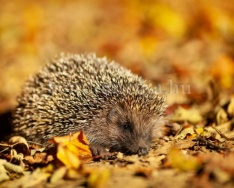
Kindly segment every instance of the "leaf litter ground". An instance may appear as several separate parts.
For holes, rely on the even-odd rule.
[[[207,0],[198,2],[194,0],[189,3],[183,0],[179,3],[171,0],[147,1],[97,1],[57,1],[50,2],[44,1],[30,2],[23,0],[13,3],[9,1],[2,1],[0,6],[1,14],[1,36],[0,47],[1,64],[0,75],[0,111],[12,110],[15,104],[15,100],[26,77],[37,70],[47,55],[51,56],[62,51],[88,52],[92,50],[99,54],[108,56],[122,63],[133,71],[156,84],[161,83],[159,90],[166,93],[168,106],[166,112],[168,120],[166,127],[166,136],[153,142],[152,148],[147,156],[125,156],[120,153],[116,153],[108,159],[97,160],[92,158],[85,142],[78,140],[71,141],[71,134],[61,143],[56,143],[56,147],[48,148],[36,147],[23,138],[15,138],[9,142],[1,143],[0,150],[0,187],[132,187],[234,187],[234,130],[234,103],[233,88],[234,78],[233,19],[234,7],[232,2]],[[0,123],[3,128],[5,123]]]
[[[186,187],[190,186],[197,187],[232,187],[234,174],[234,150],[233,146],[234,142],[233,125],[233,97],[223,106],[219,106],[215,112],[215,122],[209,122],[204,120],[208,113],[201,115],[198,108],[196,112],[194,109],[181,107],[175,108],[174,112],[168,115],[169,120],[167,126],[168,136],[155,140],[148,155],[139,157],[138,155],[126,156],[121,153],[115,153],[107,159],[93,159],[88,146],[88,142],[83,133],[79,132],[73,135],[69,135],[65,137],[56,137],[52,140],[57,146],[48,149],[38,147],[33,149],[29,146],[24,138],[20,137],[15,140],[16,144],[12,144],[14,140],[9,143],[2,144],[2,148],[0,165],[1,173],[1,187],[53,187],[66,185],[72,187],[80,186],[87,187],[124,187],[128,186],[141,187],[169,187],[176,185],[175,187]],[[207,126],[204,125],[205,122],[210,124]],[[219,114],[221,110],[222,115]]]

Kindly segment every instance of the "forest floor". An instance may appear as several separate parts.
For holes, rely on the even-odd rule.
[[[234,58],[234,19],[234,4],[228,1],[194,0],[189,3],[185,0],[176,1],[170,0],[144,1],[94,1],[76,0],[64,1],[33,1],[24,0],[14,3],[2,0],[0,8],[0,58],[0,142],[0,187],[56,187],[60,186],[73,187],[198,187],[234,187]],[[107,159],[93,159],[87,145],[82,146],[79,139],[75,139],[75,149],[68,143],[64,144],[58,143],[56,150],[49,150],[33,145],[27,140],[20,138],[12,143],[3,139],[9,132],[8,128],[12,113],[17,105],[17,98],[26,79],[35,73],[45,63],[61,52],[81,53],[94,52],[99,56],[105,56],[116,61],[156,85],[161,93],[166,96],[166,127],[167,131],[165,136],[154,141],[148,155],[144,156],[133,155],[128,157],[120,153],[115,153]],[[88,150],[81,152],[79,147],[84,147]]]

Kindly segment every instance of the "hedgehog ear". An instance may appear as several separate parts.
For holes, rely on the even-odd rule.
[[[121,116],[122,117],[124,114],[124,105],[120,104],[116,104],[118,105],[113,105],[110,109],[110,110],[107,115],[107,121],[110,123],[117,123]]]

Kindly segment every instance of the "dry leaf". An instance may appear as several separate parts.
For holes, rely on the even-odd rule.
[[[195,170],[199,169],[201,165],[196,157],[192,157],[188,155],[183,154],[178,148],[174,147],[169,151],[168,156],[168,160],[171,165],[175,168],[182,171],[186,171]]]
[[[48,155],[47,153],[43,152],[37,152],[39,153],[35,153],[34,155],[27,156],[24,158],[27,162],[28,163],[32,165],[36,163],[37,164],[47,164],[55,159],[54,158],[52,155]]]
[[[179,106],[176,110],[175,113],[169,118],[173,121],[180,121],[178,122],[184,121],[188,121],[192,123],[197,123],[203,120],[202,119],[202,118],[199,111],[195,108],[186,109],[182,107]]]
[[[78,157],[80,160],[87,161],[85,160],[90,161],[92,157],[92,154],[88,144],[90,144],[89,143],[83,131],[82,131],[66,136],[58,137],[54,137],[51,141],[60,145],[62,145],[67,148],[65,149],[68,150]]]
[[[101,188],[106,187],[106,184],[109,179],[110,175],[110,171],[105,169],[106,170],[100,170],[91,172],[91,173],[88,179],[88,187]]]
[[[9,141],[9,145],[10,143],[17,152],[18,153],[23,153],[25,155],[30,155],[29,145],[28,144],[25,138],[21,136],[14,136],[10,138]]]
[[[4,167],[7,171],[11,172],[15,172],[21,174],[25,173],[24,172],[22,167],[8,162],[4,160],[2,160],[0,159],[1,162],[0,162]]]
[[[219,125],[224,123],[228,121],[228,116],[224,109],[222,108],[221,107],[217,113],[216,118],[218,126]]]
[[[187,149],[193,147],[195,144],[195,142],[191,140],[185,139],[187,140],[181,140],[177,143],[175,145],[177,148],[182,149]]]
[[[57,157],[66,167],[71,168],[78,169],[80,166],[81,165],[81,161],[79,160],[78,156],[68,149],[67,146],[62,145],[58,145]]]
[[[3,163],[7,162],[4,160],[0,160],[0,182],[2,182],[10,179],[9,175],[8,177],[8,172],[7,171],[3,165]]]
[[[50,183],[55,183],[59,180],[63,179],[63,178],[67,172],[68,171],[67,167],[63,166],[65,167],[60,167],[59,169],[55,170],[50,179]]]
[[[64,164],[69,168],[79,169],[81,162],[88,162],[92,160],[92,154],[89,148],[88,141],[83,132],[83,131],[67,136],[59,137],[55,137],[51,140],[54,142],[58,144],[57,158]]]
[[[43,182],[47,181],[48,177],[52,174],[46,173],[41,171],[41,169],[37,169],[31,173],[26,173],[22,178],[7,182],[7,186],[5,187],[25,187],[23,188],[30,187],[35,187]]]
[[[193,127],[188,127],[190,128],[186,128],[181,131],[180,134],[179,134],[174,138],[177,139],[185,139],[189,133],[189,135],[194,135],[195,133],[195,132]]]
[[[234,117],[234,96],[232,96],[231,100],[228,106],[227,111],[230,116]]]
[[[79,131],[81,132],[77,132],[73,134],[65,135],[67,136],[54,137],[50,140],[48,141],[50,142],[60,144],[58,143],[63,143],[70,142],[74,140],[78,140],[76,139],[80,140],[78,141],[86,145],[90,144],[89,143],[83,131]]]
[[[213,65],[211,69],[211,75],[219,82],[222,87],[227,88],[231,88],[233,86],[234,70],[234,66],[233,59],[225,55],[221,55],[223,56],[218,57],[216,61]]]
[[[199,127],[195,129],[196,133],[199,135],[203,133],[204,133],[205,130],[201,127]]]
[[[26,145],[29,150],[29,148],[28,144],[25,138],[21,136],[14,136],[9,139],[9,144],[14,145],[12,144],[22,143]]]

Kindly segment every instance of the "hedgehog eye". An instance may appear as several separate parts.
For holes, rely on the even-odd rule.
[[[131,126],[129,122],[127,122],[123,124],[122,127],[124,130],[130,130],[131,128]]]

